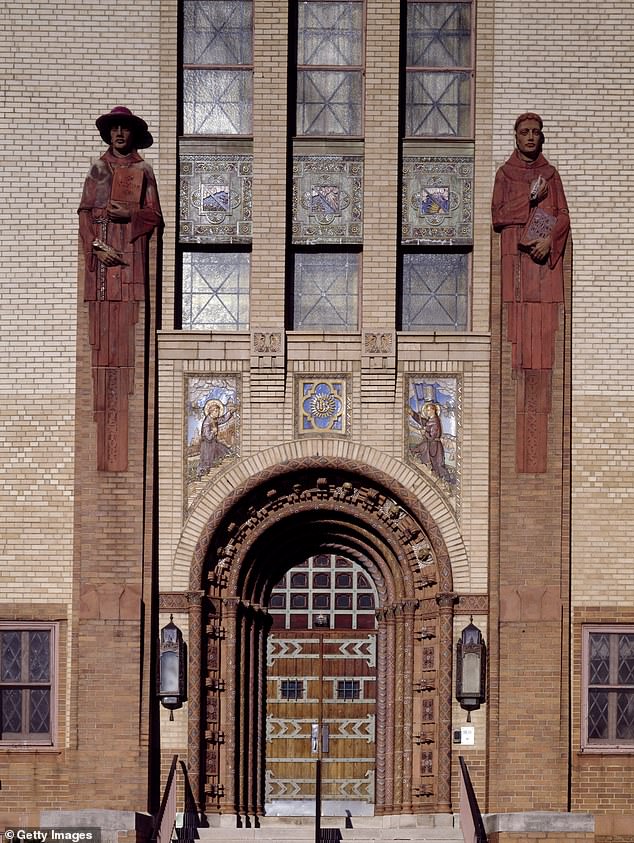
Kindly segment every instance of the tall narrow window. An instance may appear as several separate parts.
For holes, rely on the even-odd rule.
[[[587,749],[631,749],[634,744],[634,627],[588,627],[584,629],[584,725],[582,742]]]
[[[183,129],[185,135],[247,135],[251,133],[252,115],[252,0],[184,0],[183,11]]]
[[[185,329],[223,332],[244,331],[249,329],[250,261],[253,157],[251,147],[253,78],[253,0],[182,0],[181,11],[182,53],[183,57],[181,114],[182,134],[179,145],[179,257],[180,311],[175,314],[176,325]]]
[[[469,137],[472,132],[471,110],[473,69],[472,64],[472,12],[470,0],[454,0],[450,2],[439,2],[435,0],[407,0],[407,17],[405,115],[405,137]]]
[[[363,5],[362,0],[302,0],[298,5],[297,74],[297,100],[296,133],[301,136],[361,136],[362,130]]]
[[[54,630],[52,626],[36,625],[32,628],[4,626],[0,630],[0,743],[52,744],[53,726],[53,676]]]
[[[419,332],[454,332],[469,330],[469,296],[473,239],[473,193],[474,161],[472,117],[474,71],[473,62],[473,5],[471,0],[406,0],[405,42],[403,53],[405,64],[402,97],[403,152],[402,179],[400,281],[400,330]]]

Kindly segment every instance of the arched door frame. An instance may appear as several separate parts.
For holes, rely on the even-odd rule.
[[[293,563],[286,550],[280,557],[278,570],[259,564],[274,538],[299,542],[301,552],[340,552],[356,559],[373,579],[379,594],[378,627],[377,760],[376,814],[405,814],[431,810],[450,810],[452,622],[454,598],[448,552],[437,525],[415,497],[383,473],[362,464],[338,458],[319,458],[290,461],[250,479],[208,522],[195,550],[190,582],[190,687],[189,754],[192,777],[200,776],[200,792],[208,812],[235,813],[243,823],[253,822],[264,812],[264,718],[265,658],[269,620],[264,604],[273,585]],[[427,665],[429,679],[414,680],[424,670],[413,662],[426,638],[436,639],[438,663]],[[427,778],[413,775],[413,752],[436,758]],[[421,760],[419,773],[426,773]],[[435,728],[425,729],[426,720]]]

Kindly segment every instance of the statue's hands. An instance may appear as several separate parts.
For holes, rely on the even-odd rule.
[[[544,262],[551,250],[552,244],[552,238],[548,235],[547,237],[535,240],[527,244],[530,257],[537,262]]]
[[[114,254],[110,252],[99,249],[93,246],[93,253],[100,262],[107,267],[113,267],[117,265],[121,264],[121,260]]]
[[[110,200],[106,208],[108,218],[112,221],[122,223],[129,222],[131,218],[131,212],[126,206],[118,202]]]
[[[538,176],[531,185],[530,192],[530,199],[531,203],[537,204],[545,198],[548,194],[549,190],[547,181],[542,176]]]

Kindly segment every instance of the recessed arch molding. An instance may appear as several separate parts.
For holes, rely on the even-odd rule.
[[[453,611],[456,600],[449,554],[438,525],[416,497],[383,472],[358,462],[332,457],[318,456],[288,461],[254,476],[226,497],[205,524],[195,549],[190,574],[190,670],[189,751],[190,771],[208,813],[234,813],[239,825],[253,825],[263,813],[265,800],[266,642],[271,620],[267,608],[270,591],[289,568],[318,553],[339,553],[360,565],[375,584],[380,601],[377,610],[377,664],[375,813],[382,815],[451,811],[451,720]]]

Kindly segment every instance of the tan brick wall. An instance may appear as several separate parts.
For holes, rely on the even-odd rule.
[[[632,6],[624,0],[602,7],[601,17],[580,13],[577,5],[567,2],[530,10],[530,26],[525,3],[514,1],[497,4],[495,24],[494,159],[499,164],[512,148],[513,117],[527,109],[539,111],[545,120],[546,155],[560,170],[570,207],[574,243],[573,320],[574,363],[573,376],[573,599],[576,604],[615,605],[633,601],[634,580],[624,573],[632,560],[634,505],[630,493],[634,448],[626,427],[632,405],[630,395],[634,378],[630,361],[634,347],[634,323],[631,318],[631,275],[634,253],[629,197],[632,191],[633,172],[623,164],[629,154],[624,141],[631,134],[633,117],[626,104],[632,75]],[[596,559],[600,558],[601,577],[596,577]],[[597,193],[597,184],[608,188]]]
[[[90,438],[90,397],[81,423],[75,424],[75,377],[77,273],[77,209],[85,176],[92,161],[105,149],[93,124],[96,117],[120,103],[147,119],[156,142],[144,155],[154,165],[163,198],[173,194],[173,181],[164,179],[161,170],[162,137],[175,134],[167,94],[161,102],[160,39],[175,33],[174,3],[162,5],[173,12],[161,17],[156,3],[142,0],[133,8],[118,1],[104,8],[71,0],[55,4],[36,2],[27,8],[17,5],[5,8],[0,46],[0,74],[4,80],[0,131],[4,162],[0,207],[0,251],[2,255],[0,327],[0,459],[5,471],[0,493],[2,594],[23,620],[50,618],[61,619],[58,685],[58,748],[53,751],[0,752],[3,821],[37,826],[39,809],[84,805],[145,809],[146,772],[141,754],[129,765],[148,725],[139,726],[141,661],[138,655],[140,611],[134,635],[128,636],[125,627],[103,621],[90,639],[93,655],[99,650],[114,673],[104,694],[98,660],[76,662],[79,640],[71,635],[77,621],[71,601],[78,582],[73,583],[75,437]],[[124,576],[117,564],[102,551],[99,577]],[[120,693],[129,682],[136,688],[134,701]],[[113,661],[118,652],[127,668],[118,674]],[[168,227],[173,230],[173,201],[167,200]],[[113,786],[119,763],[122,768],[119,788]],[[80,716],[91,723],[84,731],[78,724]],[[132,727],[122,724],[132,712]],[[6,606],[0,617],[11,616]],[[90,761],[83,753],[90,747]]]

